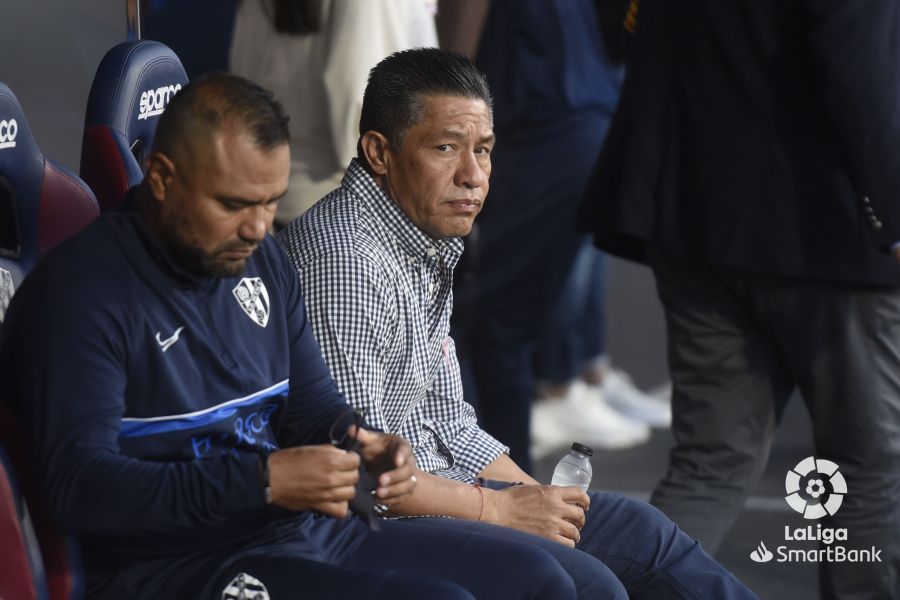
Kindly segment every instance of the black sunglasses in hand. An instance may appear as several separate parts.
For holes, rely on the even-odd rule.
[[[376,514],[374,493],[377,486],[375,479],[370,475],[365,466],[364,461],[360,459],[359,468],[359,477],[356,484],[356,493],[349,503],[350,511],[359,517],[374,531],[380,531],[380,525]],[[351,409],[341,416],[332,424],[329,434],[329,439],[334,446],[344,450],[355,452],[361,456],[361,446],[357,438],[357,433],[364,423],[364,413]],[[351,433],[351,426],[354,426]]]

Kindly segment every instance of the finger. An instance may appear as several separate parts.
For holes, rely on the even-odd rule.
[[[575,545],[580,539],[580,533],[578,529],[572,524],[567,521],[563,520],[558,524],[559,534],[571,540]]]
[[[330,467],[334,470],[346,471],[357,470],[360,462],[360,457],[357,453],[336,448],[330,447],[329,451]]]
[[[571,539],[562,535],[558,534],[554,534],[549,538],[555,541],[571,548],[575,548],[575,542]]]
[[[590,505],[590,497],[581,488],[572,486],[557,487],[563,500],[568,503],[580,506],[583,510],[587,511]]]
[[[414,474],[414,470],[411,465],[405,464],[395,469],[386,472],[380,475],[378,479],[379,486],[387,486],[392,483],[409,480]]]
[[[359,478],[359,469],[351,469],[353,470],[333,471],[319,480],[324,488],[333,488],[345,486],[354,486],[357,482]]]
[[[383,434],[371,431],[364,428],[360,428],[356,434],[356,439],[363,445],[374,444],[382,440]]]
[[[414,460],[411,445],[405,440],[401,438],[396,438],[393,440],[394,448],[394,464],[399,467],[407,464],[414,465]]]
[[[332,488],[326,495],[327,501],[330,502],[347,502],[355,496],[356,490],[355,485],[351,484]]]
[[[403,480],[399,481],[391,485],[379,487],[376,491],[377,497],[386,504],[397,502],[413,492],[416,482],[414,476]]]
[[[349,510],[349,503],[345,501],[333,502],[324,501],[326,502],[315,503],[311,508],[315,511],[331,517],[342,518],[348,516]]]
[[[579,506],[573,505],[566,505],[566,508],[562,511],[561,516],[566,521],[571,523],[579,529],[583,527],[585,522],[585,513]]]

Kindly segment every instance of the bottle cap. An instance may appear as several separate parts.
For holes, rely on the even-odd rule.
[[[571,445],[571,449],[575,451],[585,455],[589,457],[593,455],[593,449],[587,446],[577,442],[575,442]]]

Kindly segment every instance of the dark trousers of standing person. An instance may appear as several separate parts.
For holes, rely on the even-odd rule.
[[[536,350],[547,320],[559,296],[585,237],[574,232],[575,215],[609,123],[609,114],[602,110],[584,111],[556,119],[496,128],[497,140],[504,140],[492,152],[491,188],[483,212],[479,217],[479,238],[472,292],[455,290],[456,299],[468,298],[472,310],[462,309],[470,321],[462,326],[456,321],[454,330],[466,338],[459,346],[463,361],[468,361],[476,386],[480,426],[510,447],[510,455],[525,471],[530,471],[530,407],[534,394],[534,363]]]
[[[675,449],[671,452],[668,472],[652,494],[651,502],[714,553],[764,470],[781,411],[795,389],[799,389],[812,419],[816,457],[837,463],[848,488],[838,511],[818,521],[805,520],[799,514],[784,524],[806,528],[809,524],[848,529],[847,548],[881,548],[881,562],[819,562],[823,598],[900,598],[900,313],[900,290],[857,286],[764,275],[687,261],[652,247],[648,252],[666,314],[673,396]],[[816,475],[831,493],[828,475]],[[807,494],[804,501],[819,502]],[[800,483],[802,497],[806,478]]]
[[[575,259],[573,267],[553,310],[544,327],[544,332],[538,348],[536,363],[536,374],[539,379],[557,385],[567,385],[580,376],[585,369],[606,355],[605,334],[605,256],[593,244],[589,236],[585,236],[585,240]]]

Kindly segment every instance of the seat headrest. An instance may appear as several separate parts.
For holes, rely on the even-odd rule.
[[[0,83],[0,313],[4,307],[4,298],[10,286],[18,283],[39,255],[37,234],[40,190],[42,185],[45,160],[35,140],[23,111],[15,95],[5,84]]]
[[[99,206],[91,190],[75,175],[60,165],[47,160],[38,147],[19,102],[11,90],[0,81],[0,322],[14,291],[41,254],[85,226],[99,214]]]
[[[125,192],[142,180],[142,159],[152,146],[158,118],[170,100],[188,81],[187,75],[177,55],[164,44],[147,40],[123,42],[107,52],[98,67],[88,98],[81,158],[81,177],[90,185],[97,197],[103,210],[109,210],[118,206]]]
[[[140,40],[118,44],[106,53],[97,70],[89,95],[86,117],[86,125],[104,125],[124,134],[130,145],[140,139],[147,150],[152,144],[157,119],[169,101],[188,81],[188,77],[177,55],[164,44],[148,40]]]

